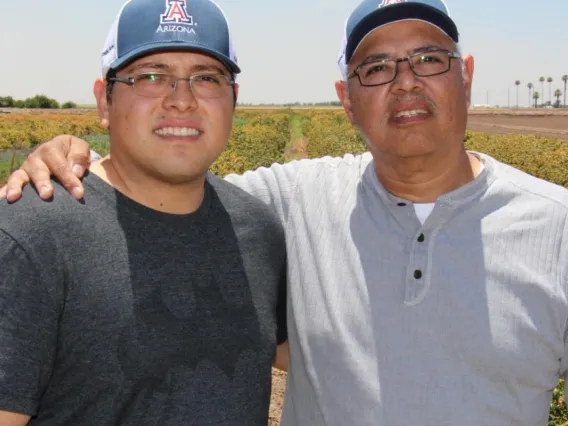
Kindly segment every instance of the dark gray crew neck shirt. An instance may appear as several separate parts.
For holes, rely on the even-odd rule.
[[[264,205],[230,183],[209,175],[203,203],[194,214],[172,215],[148,209],[121,194],[92,174],[85,177],[86,194],[83,202],[77,202],[57,183],[53,202],[41,201],[32,188],[25,189],[23,199],[12,205],[0,201],[0,409],[33,415],[30,425],[160,425],[267,425],[271,387],[271,369],[276,343],[286,340],[285,307],[285,244],[281,223]]]

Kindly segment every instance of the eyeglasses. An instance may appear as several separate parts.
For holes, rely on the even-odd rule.
[[[459,53],[445,50],[435,50],[431,51],[413,54],[405,58],[395,59],[371,59],[360,64],[352,73],[348,75],[348,79],[357,76],[361,85],[369,87],[383,85],[394,81],[398,74],[398,65],[402,62],[408,62],[415,75],[421,77],[426,77],[438,75],[448,72],[451,67],[451,59],[460,58]]]
[[[169,74],[155,73],[145,73],[130,77],[112,77],[107,80],[124,83],[132,86],[135,92],[142,96],[156,98],[166,97],[172,94],[175,90],[179,81],[187,81],[194,96],[200,98],[207,99],[223,97],[227,94],[227,87],[234,86],[235,82],[232,78],[224,74],[218,73],[195,74],[188,78],[177,78]]]

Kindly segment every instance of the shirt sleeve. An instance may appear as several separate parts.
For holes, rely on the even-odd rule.
[[[15,412],[33,416],[37,413],[41,397],[48,384],[56,351],[59,312],[57,291],[54,284],[41,279],[39,270],[25,250],[8,234],[0,229],[0,410]]]
[[[262,167],[252,171],[248,171],[241,175],[233,174],[227,175],[224,179],[235,185],[259,199],[271,208],[279,218],[282,224],[286,224],[291,204],[293,200],[298,178],[301,171],[310,160],[302,160],[281,164],[275,163],[270,168]]]
[[[92,150],[90,150],[90,161],[92,162],[100,160],[102,157],[96,152]]]

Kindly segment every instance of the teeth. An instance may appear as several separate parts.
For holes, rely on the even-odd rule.
[[[396,114],[394,118],[407,117],[411,117],[428,114],[428,110],[419,109],[415,109],[417,110],[408,110],[402,111]]]
[[[168,127],[155,130],[155,134],[162,136],[198,136],[200,132],[196,129],[192,128],[171,127]]]

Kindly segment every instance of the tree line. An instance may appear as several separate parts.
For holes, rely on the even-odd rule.
[[[48,97],[45,95],[41,94],[21,100],[22,99],[15,99],[10,96],[0,97],[0,108],[46,109],[70,109],[77,108],[77,104],[70,101],[61,104],[56,100]]]
[[[566,74],[561,77],[564,87],[564,93],[560,89],[556,89],[553,95],[552,88],[553,77],[546,78],[542,76],[538,79],[541,87],[541,92],[536,91],[534,90],[535,86],[532,82],[527,83],[527,87],[529,92],[529,107],[534,100],[534,107],[543,106],[552,106],[556,108],[567,107],[566,100],[566,93],[568,81],[568,74]],[[548,101],[544,102],[544,90],[545,92],[544,83],[548,83]],[[521,84],[521,80],[516,80],[514,83],[517,89],[517,107],[519,106],[518,93],[519,87]],[[553,104],[552,100],[553,96],[557,99]],[[562,104],[559,97],[563,96],[563,102]],[[542,101],[539,105],[538,101],[542,96]]]

